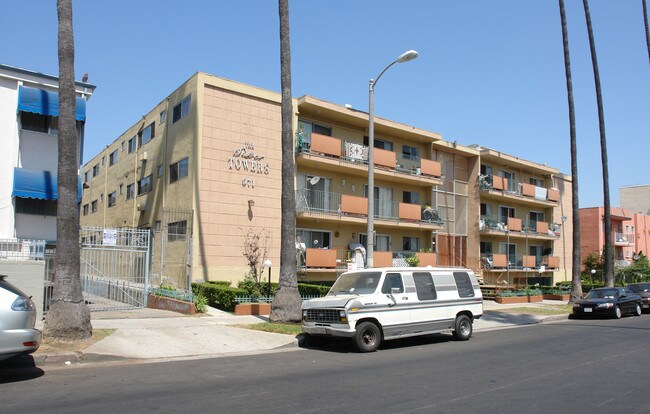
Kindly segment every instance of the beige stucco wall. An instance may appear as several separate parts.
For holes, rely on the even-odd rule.
[[[650,215],[650,184],[644,185],[622,187],[619,189],[620,203],[620,207],[629,210],[634,213],[639,213],[647,215]]]
[[[553,209],[553,221],[556,223],[562,223],[560,238],[554,242],[554,256],[560,257],[560,269],[554,275],[553,284],[562,281],[571,280],[573,262],[572,257],[573,241],[572,243],[573,225],[572,200],[572,185],[571,176],[562,174],[559,174],[554,177],[555,185],[560,190],[560,199],[559,206]]]

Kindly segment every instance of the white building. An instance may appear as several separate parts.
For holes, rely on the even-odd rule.
[[[56,220],[58,137],[58,77],[0,64],[0,138],[2,142],[0,156],[0,239],[35,239],[56,242]],[[77,101],[76,118],[79,139],[78,164],[82,164],[86,102],[93,93],[96,86],[83,82],[76,82]]]

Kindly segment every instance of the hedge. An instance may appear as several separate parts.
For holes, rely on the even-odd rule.
[[[300,283],[299,282],[298,287],[301,297],[314,297],[314,296],[318,297],[325,296],[329,292],[330,286],[317,285]]]
[[[192,290],[194,294],[201,294],[206,297],[209,306],[229,312],[233,311],[236,304],[235,298],[241,296],[246,296],[247,292],[241,289],[221,285],[207,282],[201,283],[192,283]]]

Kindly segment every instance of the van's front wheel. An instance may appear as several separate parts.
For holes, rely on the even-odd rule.
[[[457,340],[467,340],[472,336],[473,327],[471,319],[466,315],[460,315],[456,318],[454,328],[453,335]]]
[[[377,349],[381,341],[381,333],[377,325],[371,322],[363,322],[356,327],[356,333],[354,339],[354,346],[361,352],[371,352]]]

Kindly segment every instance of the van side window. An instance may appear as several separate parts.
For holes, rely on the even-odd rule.
[[[385,278],[384,283],[382,287],[382,293],[387,294],[391,293],[392,288],[399,288],[399,293],[404,293],[404,288],[401,275],[398,273],[388,273]]]
[[[459,296],[462,297],[474,297],[475,295],[473,287],[471,281],[467,272],[453,272],[453,274],[456,284]]]
[[[433,300],[437,299],[437,294],[433,280],[431,274],[427,272],[414,272],[413,277],[415,284],[418,298],[420,301],[429,300]]]

